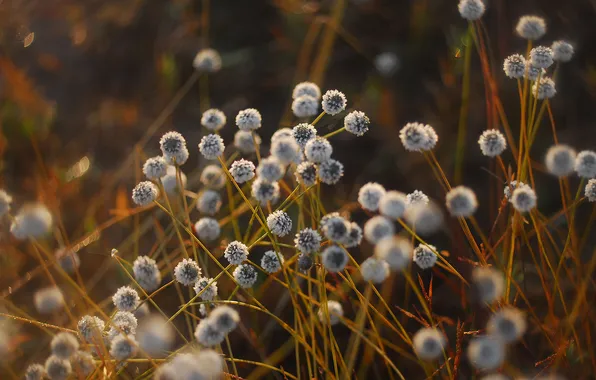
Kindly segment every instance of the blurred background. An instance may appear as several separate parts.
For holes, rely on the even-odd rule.
[[[198,169],[205,165],[195,148],[203,134],[199,118],[206,107],[222,108],[229,120],[221,135],[230,146],[236,128],[232,122],[237,111],[249,107],[258,108],[264,119],[260,135],[266,142],[276,129],[295,125],[290,109],[292,87],[300,81],[313,80],[324,90],[337,88],[347,94],[348,108],[365,111],[372,121],[371,131],[361,138],[343,133],[332,138],[334,156],[345,164],[345,176],[338,186],[326,191],[329,211],[355,201],[359,187],[370,180],[408,193],[418,188],[439,201],[443,193],[422,155],[406,153],[398,138],[399,129],[409,120],[432,124],[440,136],[436,154],[442,167],[452,179],[462,92],[463,55],[467,23],[459,17],[456,0],[354,0],[336,1],[261,0],[245,1],[221,0],[92,0],[78,1],[0,0],[0,186],[13,194],[15,205],[38,199],[59,211],[61,227],[68,239],[59,245],[83,243],[81,273],[91,273],[109,258],[109,251],[131,233],[130,219],[90,240],[88,234],[104,221],[131,207],[128,194],[139,178],[140,161],[130,160],[131,155],[150,157],[159,153],[158,139],[165,131],[173,129],[184,134],[192,154],[183,168],[189,174],[189,189],[198,184]],[[552,104],[559,140],[580,150],[594,148],[596,77],[595,49],[596,39],[596,1],[512,0],[488,0],[488,10],[484,18],[493,72],[507,117],[514,133],[518,131],[519,107],[516,83],[507,79],[501,71],[502,61],[509,54],[525,52],[526,43],[513,33],[518,17],[535,13],[546,18],[549,31],[540,44],[549,45],[556,39],[569,39],[577,49],[573,60],[560,68],[556,79],[557,95]],[[500,192],[505,181],[481,154],[475,142],[487,125],[485,86],[476,52],[472,64],[463,183],[477,190],[485,212],[478,219],[488,229],[492,222],[488,200]],[[221,52],[223,70],[209,78],[203,89],[196,82],[145,146],[138,145],[157,116],[193,75],[192,61],[197,51],[208,46]],[[38,264],[9,241],[3,225],[0,258],[0,291],[4,297]],[[547,215],[560,209],[557,179],[538,177],[540,210]],[[545,124],[532,152],[538,168],[553,139]],[[456,319],[463,311],[448,297],[436,301],[438,310]],[[343,126],[343,117],[325,117],[317,127],[322,135]],[[458,238],[446,232],[435,239],[446,251],[456,251]],[[113,281],[93,290],[100,299],[110,294],[122,281]],[[32,308],[28,288],[35,289],[35,280],[21,285],[24,308]],[[140,244],[151,248],[153,240]],[[451,252],[457,257],[468,252]]]

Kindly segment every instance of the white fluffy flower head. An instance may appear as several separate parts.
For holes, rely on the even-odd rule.
[[[421,243],[414,249],[413,254],[413,261],[423,270],[431,268],[435,265],[438,259],[437,255],[433,252],[437,252],[436,246],[424,244]]]
[[[333,116],[340,113],[346,108],[347,102],[346,96],[341,92],[337,90],[329,90],[322,96],[322,107],[325,113]]]
[[[284,259],[282,255],[272,250],[269,250],[264,253],[261,259],[261,266],[266,273],[272,274],[278,272],[283,267]]]
[[[164,158],[168,164],[177,164],[182,165],[188,160],[189,154],[184,137],[180,133],[173,131],[169,131],[164,134],[160,139],[160,148],[162,152]]]
[[[407,198],[405,194],[401,192],[397,191],[387,191],[381,198],[378,204],[378,208],[380,213],[385,216],[392,219],[397,219],[402,217],[406,209],[407,203]]]
[[[446,343],[446,339],[443,333],[438,329],[429,327],[425,327],[417,331],[414,335],[412,341],[414,351],[418,357],[424,360],[429,361],[435,360],[441,357],[445,348]]]
[[[249,252],[246,245],[238,241],[230,242],[224,251],[224,256],[230,264],[234,265],[238,265],[245,261],[248,257]]]
[[[206,48],[199,51],[196,55],[193,61],[193,66],[197,71],[209,73],[213,73],[217,72],[221,69],[222,63],[220,54],[215,50],[210,48]]]
[[[321,98],[321,92],[319,87],[315,83],[309,82],[301,82],[296,85],[293,90],[292,94],[292,98],[295,99],[301,96],[306,95],[310,96],[316,99]]]
[[[507,146],[506,139],[500,131],[494,129],[490,129],[483,132],[478,141],[481,150],[483,155],[490,157],[495,157],[503,153]]]
[[[540,17],[532,15],[527,15],[520,18],[516,27],[516,31],[519,36],[526,39],[531,40],[536,40],[541,38],[546,32],[546,23],[544,19]]]
[[[514,208],[518,211],[523,213],[531,210],[536,207],[537,202],[537,198],[536,194],[534,190],[528,186],[520,186],[515,189],[512,194],[510,201]]]
[[[240,130],[235,133],[234,138],[234,146],[241,152],[246,154],[250,153],[254,153],[256,151],[255,140],[258,147],[261,143],[261,139],[259,135],[255,134],[253,140],[253,133],[250,131]]]
[[[387,262],[391,270],[397,271],[407,269],[407,268],[412,260],[413,250],[413,246],[409,240],[401,237],[393,236],[394,237],[389,237],[382,240],[375,246],[374,253],[376,257]]]
[[[321,241],[322,240],[320,234],[316,231],[310,228],[305,228],[297,233],[295,237],[294,242],[296,247],[301,253],[310,254],[317,252],[320,249]]]
[[[579,153],[576,158],[575,163],[575,170],[580,177],[585,178],[592,178],[596,177],[596,152],[587,150],[584,150]]]
[[[446,196],[446,206],[452,216],[459,217],[469,217],[473,215],[479,205],[475,193],[470,188],[463,186],[458,186],[451,189]]]
[[[278,210],[268,215],[266,222],[268,227],[274,235],[281,237],[285,236],[291,232],[292,226],[292,221],[290,217],[286,212],[281,210]]]
[[[555,61],[563,62],[567,62],[571,60],[574,54],[574,47],[569,42],[561,40],[553,42],[551,48],[553,52],[553,57]]]
[[[503,69],[507,77],[514,79],[519,79],[523,77],[525,72],[526,66],[526,59],[520,54],[514,54],[504,59]]]
[[[258,201],[262,205],[266,205],[267,202],[276,203],[279,198],[280,190],[278,182],[268,182],[262,178],[258,178],[253,181],[251,188],[251,193],[252,197]]]
[[[242,264],[237,266],[233,273],[233,276],[237,283],[243,288],[252,288],[256,282],[258,277],[258,274],[256,270],[252,265],[248,264]]]
[[[301,148],[304,148],[309,141],[313,139],[317,136],[317,131],[313,125],[306,123],[300,123],[291,129],[291,134],[294,138]]]
[[[299,164],[296,168],[295,173],[294,173],[297,181],[307,187],[313,186],[316,182],[317,178],[317,169],[316,164],[306,161]]]
[[[225,126],[227,119],[225,115],[221,110],[217,109],[208,109],[202,114],[201,121],[201,125],[211,131],[215,131],[219,130]]]
[[[568,145],[558,144],[549,148],[545,157],[545,165],[550,173],[558,177],[564,177],[570,175],[574,171],[574,167],[577,154],[575,150]]]
[[[387,217],[377,215],[371,218],[365,223],[364,228],[364,236],[369,243],[373,244],[377,244],[383,239],[392,236],[395,232],[395,228],[393,222],[386,218]]]
[[[123,311],[133,311],[139,306],[140,300],[138,293],[132,288],[128,286],[121,286],[116,292],[113,296],[112,300],[117,309]]]
[[[218,291],[217,282],[213,278],[201,277],[196,282],[193,287],[194,291],[198,294],[201,299],[205,301],[212,301],[218,295]]]
[[[535,67],[543,69],[550,67],[553,63],[553,52],[551,48],[543,46],[537,46],[530,51],[530,58],[531,64]]]
[[[226,175],[222,168],[218,165],[213,164],[205,166],[202,171],[200,177],[200,181],[205,187],[213,189],[220,189],[224,187],[226,182]]]
[[[316,137],[308,141],[305,146],[304,150],[307,160],[314,163],[321,163],[329,160],[333,151],[332,145],[330,144],[328,140],[322,137]]]
[[[210,215],[216,214],[219,210],[222,204],[221,196],[218,191],[210,190],[205,190],[200,192],[197,199],[196,207],[199,212],[203,214]]]
[[[472,273],[472,279],[479,301],[490,304],[491,303],[502,297],[505,283],[503,275],[498,271],[494,269],[485,267],[476,267]]]
[[[233,162],[230,167],[229,171],[232,176],[237,183],[244,183],[254,178],[255,174],[255,165],[250,161],[244,159],[240,159]]]
[[[485,3],[481,0],[460,0],[458,7],[459,12],[461,17],[469,21],[473,21],[477,20],[481,18],[485,11]]]
[[[209,217],[204,217],[195,222],[194,228],[200,240],[207,242],[211,242],[216,240],[220,235],[221,229],[217,220],[213,218]]]
[[[219,135],[214,134],[210,134],[203,137],[198,145],[200,153],[208,160],[213,160],[222,155],[224,151],[225,147],[223,140]]]
[[[369,129],[370,124],[370,120],[363,111],[351,111],[344,119],[344,126],[347,131],[357,136],[361,136],[365,134]]]
[[[167,164],[165,159],[161,156],[156,156],[146,160],[143,166],[143,174],[149,179],[157,180],[162,177],[166,175],[167,168]]]
[[[235,119],[236,124],[240,130],[248,131],[252,131],[261,128],[262,119],[261,115],[257,109],[251,108],[243,110],[238,113]]]
[[[328,159],[327,161],[323,162],[317,166],[317,176],[320,181],[328,185],[334,185],[340,180],[344,173],[344,167],[342,163],[334,159]]]
[[[341,321],[341,319],[344,315],[342,304],[337,301],[331,300],[327,300],[327,312],[326,314],[323,306],[320,307],[317,313],[318,318],[321,323],[325,324],[329,323],[331,325],[335,325]]]
[[[155,290],[159,287],[162,278],[159,269],[155,260],[147,256],[140,256],[136,258],[133,264],[133,270],[134,278],[143,289],[148,292],[151,292]]]
[[[505,347],[502,340],[493,336],[480,336],[472,339],[468,346],[467,351],[468,359],[474,368],[481,370],[494,370],[501,366],[505,358]]]
[[[177,281],[182,284],[186,286],[192,285],[197,281],[201,274],[201,269],[195,261],[191,259],[184,259],[175,266],[174,272],[174,276]]]
[[[364,281],[370,281],[376,284],[382,283],[390,274],[389,267],[388,263],[383,260],[373,257],[368,257],[360,266],[360,271]]]
[[[318,98],[313,97],[308,95],[303,95],[299,97],[294,99],[291,106],[292,111],[295,116],[299,118],[305,118],[314,116],[318,114],[319,102]]]
[[[282,164],[287,165],[291,163],[299,163],[302,157],[301,147],[293,137],[281,137],[272,142],[270,152],[272,156],[277,158]]]
[[[344,249],[336,245],[331,245],[324,250],[321,255],[321,260],[322,264],[328,271],[332,273],[336,273],[341,271],[345,268],[348,263],[349,259],[348,255]]]

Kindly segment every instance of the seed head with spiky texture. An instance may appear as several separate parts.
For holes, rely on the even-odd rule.
[[[539,81],[534,83],[532,87],[532,92],[534,96],[538,99],[548,99],[554,97],[556,94],[556,90],[554,81],[550,78],[546,77],[541,77]]]
[[[211,190],[205,190],[199,193],[196,205],[198,211],[203,214],[210,215],[214,215],[218,212],[222,205],[222,201],[221,196],[217,191]]]
[[[596,202],[596,179],[590,179],[585,187],[585,196],[588,200],[590,202]]]
[[[364,226],[364,236],[369,243],[375,244],[379,243],[382,239],[392,236],[395,232],[395,230],[393,222],[383,216],[374,216],[367,221]]]
[[[182,185],[182,188],[186,188],[187,178],[185,174],[174,166],[171,165],[167,167],[165,176],[161,178],[161,181],[166,194],[171,195],[176,195],[179,190],[179,184]]]
[[[478,336],[472,339],[469,344],[467,350],[467,356],[470,363],[473,367],[479,370],[484,370],[484,371],[496,369],[501,366],[505,358],[505,347],[502,340],[496,337],[488,335],[490,336]]]
[[[110,330],[108,334],[110,340],[116,336],[121,333],[134,335],[138,326],[138,321],[134,314],[130,312],[122,311],[117,311],[111,321],[111,326]]]
[[[316,164],[306,161],[299,164],[296,168],[295,173],[294,173],[297,181],[307,187],[313,186],[316,182],[317,176],[317,169]]]
[[[435,360],[442,356],[446,343],[446,339],[443,333],[438,329],[429,327],[425,327],[418,330],[414,335],[412,341],[414,351],[419,358],[426,361],[430,361]]]
[[[138,307],[140,300],[139,296],[136,290],[128,286],[121,286],[116,292],[113,296],[112,300],[117,309],[123,311],[133,311]]]
[[[344,119],[344,126],[347,131],[357,136],[361,136],[365,134],[369,129],[370,124],[370,120],[363,111],[351,111]]]
[[[298,258],[297,262],[299,271],[303,273],[308,273],[314,264],[314,260],[310,254],[301,253]]]
[[[272,142],[270,151],[271,155],[284,165],[287,165],[291,163],[297,163],[301,161],[302,155],[300,146],[297,142],[293,137],[281,137]]]
[[[280,180],[284,176],[285,172],[285,167],[275,156],[271,156],[262,159],[257,167],[256,172],[258,178],[267,182],[275,182]]]
[[[238,241],[234,241],[229,243],[224,251],[224,256],[230,264],[234,265],[238,265],[245,261],[248,257],[249,251],[246,245]]]
[[[314,163],[321,163],[329,160],[333,151],[332,145],[330,144],[328,140],[322,137],[316,137],[308,141],[305,146],[304,150],[307,160]]]
[[[232,176],[237,183],[244,183],[254,178],[255,174],[255,165],[250,161],[244,159],[240,159],[233,162],[230,167],[229,171]]]
[[[257,146],[261,144],[261,139],[259,135],[255,134],[253,139],[253,133],[249,131],[240,130],[235,133],[234,138],[234,146],[241,152],[246,154],[251,153],[256,152],[255,141]]]
[[[313,139],[317,136],[317,131],[313,125],[306,123],[300,123],[294,127],[291,131],[292,135],[301,148],[304,148],[309,141]]]
[[[152,182],[148,181],[143,181],[138,184],[132,191],[132,198],[133,202],[139,206],[143,207],[148,205],[157,199],[159,192],[158,188]]]
[[[504,59],[503,69],[507,77],[514,79],[519,79],[523,77],[525,72],[526,66],[526,61],[524,57],[520,54],[514,54]]]
[[[583,178],[592,178],[596,177],[596,152],[587,150],[584,150],[579,153],[576,158],[574,168],[578,175]]]
[[[201,320],[195,331],[195,337],[200,344],[205,347],[212,347],[217,345],[221,343],[225,338],[225,333],[216,328],[212,322],[209,318]]]
[[[277,210],[270,214],[267,218],[267,225],[268,227],[274,235],[281,237],[285,236],[291,232],[292,226],[292,221],[290,217],[286,212],[281,210]]]
[[[483,132],[478,141],[481,150],[483,155],[490,157],[495,157],[503,153],[507,146],[506,139],[500,131],[494,129],[490,129]]]
[[[319,102],[318,98],[313,97],[308,95],[303,95],[294,99],[292,102],[291,108],[294,115],[299,118],[306,118],[314,116],[318,114]]]
[[[168,164],[175,164],[182,165],[188,160],[189,154],[184,137],[180,133],[173,131],[169,131],[164,134],[160,139],[160,148],[162,152],[164,158]]]
[[[342,304],[337,301],[331,300],[327,300],[327,311],[326,313],[323,306],[320,307],[317,313],[318,318],[321,323],[325,324],[329,323],[331,325],[335,325],[341,321],[341,319],[344,315]]]
[[[233,273],[233,276],[236,282],[243,288],[252,288],[256,282],[258,277],[258,274],[256,270],[252,265],[248,264],[242,264],[237,266]]]
[[[569,42],[561,40],[553,42],[551,48],[553,52],[553,60],[560,62],[569,62],[572,58],[574,54],[574,47]]]
[[[194,285],[193,290],[198,294],[200,294],[200,298],[205,301],[212,301],[218,294],[218,289],[217,282],[213,278],[201,277],[197,281]]]
[[[348,233],[349,226],[349,222],[337,213],[333,213],[325,215],[322,219],[320,223],[321,229],[325,237],[331,241],[338,243],[343,242],[346,237]]]
[[[93,343],[99,343],[99,339],[101,339],[103,331],[105,327],[104,321],[99,318],[95,316],[85,315],[79,320],[77,324],[77,328],[78,332],[82,339],[88,342]]]
[[[477,20],[481,18],[485,11],[485,3],[481,0],[460,0],[458,5],[458,9],[461,17],[469,21],[473,21]]]
[[[225,147],[223,140],[219,135],[214,134],[210,134],[203,137],[198,145],[200,153],[208,160],[213,160],[222,155],[224,151]]]
[[[370,211],[377,211],[379,207],[379,203],[381,199],[386,193],[385,188],[381,185],[375,182],[370,182],[360,187],[358,194],[358,201],[363,209]]]
[[[235,119],[236,124],[240,130],[248,131],[252,131],[261,128],[262,119],[261,115],[258,110],[253,108],[249,108],[243,110],[238,113]]]
[[[541,38],[546,32],[546,23],[544,19],[540,17],[531,15],[527,15],[520,18],[516,27],[516,31],[519,36],[526,39],[531,40],[536,40]]]
[[[197,71],[209,73],[213,73],[217,72],[221,69],[222,63],[221,57],[219,53],[215,50],[210,48],[206,48],[199,51],[194,58],[193,62],[193,66]]]
[[[261,259],[261,266],[265,272],[272,274],[277,272],[281,269],[284,262],[283,256],[279,252],[279,258],[277,253],[273,250],[269,250],[264,253]],[[280,261],[281,258],[281,263]]]
[[[201,274],[201,269],[195,261],[191,259],[184,259],[175,266],[174,272],[174,276],[177,281],[185,286],[189,286],[193,284],[197,281]]]
[[[549,67],[553,64],[553,52],[551,48],[543,46],[537,46],[530,51],[530,61],[533,66],[538,68],[545,69]]]
[[[225,126],[227,119],[225,114],[221,110],[217,109],[208,109],[202,114],[201,121],[201,125],[211,131],[215,131],[219,130]]]
[[[412,260],[413,248],[411,242],[407,239],[396,236],[392,237],[389,237],[382,240],[375,246],[374,253],[376,257],[387,262],[391,270],[397,271],[398,270],[402,270],[407,268]]]
[[[413,254],[413,260],[422,270],[432,268],[436,264],[437,260],[437,255],[433,252],[437,252],[436,246],[424,244],[421,243],[414,249]]]
[[[295,237],[294,242],[296,247],[301,253],[310,254],[317,252],[320,248],[321,241],[321,237],[318,232],[310,228],[305,228],[297,233]]]
[[[510,201],[513,206],[517,211],[522,212],[528,212],[537,206],[537,198],[536,194],[534,190],[528,186],[523,186],[515,189],[512,194]]]
[[[431,140],[431,136],[429,136],[428,131],[424,124],[415,122],[411,123],[407,123],[400,131],[400,139],[404,147],[408,151],[416,151],[429,150],[425,149],[430,145],[429,140]]]
[[[317,176],[320,181],[328,185],[334,185],[340,180],[344,173],[344,167],[342,163],[334,159],[328,159],[327,161],[323,162],[317,166]]]
[[[370,281],[376,284],[382,283],[389,275],[390,272],[388,263],[375,257],[370,257],[360,264],[360,271],[364,281]]]
[[[293,136],[292,129],[288,128],[282,128],[275,131],[270,139],[271,143],[275,142],[277,139],[285,137],[291,137]]]
[[[111,340],[110,350],[110,354],[114,359],[119,360],[125,360],[131,358],[135,356],[138,350],[138,344],[136,340],[133,335],[128,335],[120,334]]]
[[[159,269],[155,260],[147,256],[140,256],[136,258],[133,264],[133,272],[135,279],[138,283],[145,291],[150,292],[156,290],[159,286],[161,282],[161,275]]]
[[[266,205],[267,202],[276,203],[279,198],[280,190],[278,182],[269,182],[259,177],[253,181],[251,188],[251,193],[252,197],[258,201],[262,205]]]
[[[509,200],[513,191],[518,187],[518,183],[520,187],[527,187],[528,185],[520,181],[519,183],[517,180],[514,180],[510,182],[510,184],[505,186],[503,191],[505,198]]]
[[[292,98],[295,99],[301,96],[306,95],[310,96],[316,99],[321,98],[321,92],[319,87],[315,83],[309,82],[301,82],[296,85],[293,90],[292,94]]]
[[[333,116],[340,113],[346,108],[347,102],[346,96],[341,92],[337,90],[329,90],[322,96],[322,107],[325,113]]]
[[[336,273],[342,271],[346,266],[349,260],[348,255],[344,249],[336,245],[331,245],[324,250],[321,255],[321,260],[322,264],[328,271],[332,273]]]
[[[341,244],[348,248],[357,246],[361,243],[363,236],[363,232],[360,226],[355,222],[350,222],[348,226],[348,230],[345,238],[342,240]]]
[[[150,179],[157,180],[162,177],[166,175],[167,163],[165,159],[161,156],[156,156],[146,160],[143,166],[143,173],[146,177]]]
[[[196,232],[199,239],[203,241],[210,242],[215,241],[220,235],[221,229],[217,220],[213,218],[209,217],[203,217],[196,222],[194,226]]]

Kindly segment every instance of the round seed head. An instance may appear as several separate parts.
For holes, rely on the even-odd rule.
[[[292,221],[288,214],[284,211],[278,210],[270,214],[267,218],[267,225],[268,227],[274,235],[281,237],[285,236],[291,232],[292,226]]]
[[[480,336],[472,339],[468,346],[467,353],[468,359],[473,367],[479,370],[494,370],[501,366],[505,358],[505,347],[502,340],[496,337],[490,336]]]
[[[200,177],[200,182],[205,186],[209,188],[217,190],[223,188],[226,182],[226,175],[222,169],[219,165],[207,165],[203,170]]]
[[[105,327],[105,323],[99,318],[95,316],[86,315],[79,320],[77,324],[77,329],[79,334],[82,339],[90,343],[98,343],[102,336]]]
[[[548,47],[542,46],[537,46],[530,51],[530,61],[533,66],[539,68],[545,69],[551,66],[553,63],[554,54],[552,49]]]
[[[392,219],[397,219],[402,217],[406,209],[407,203],[407,198],[405,194],[401,192],[395,191],[387,191],[380,199],[378,203],[378,208],[380,213],[385,216]]]
[[[547,152],[545,159],[545,163],[548,171],[552,174],[559,177],[565,177],[572,173],[574,169],[575,160],[577,155],[575,149],[563,144],[551,146]]]
[[[123,311],[133,311],[139,306],[140,300],[138,293],[132,288],[128,286],[121,286],[116,292],[113,296],[112,300],[117,309]]]
[[[262,178],[258,178],[253,181],[251,188],[251,193],[252,197],[258,201],[262,205],[266,205],[268,202],[275,203],[278,201],[280,192],[278,182],[273,182],[271,183],[266,181]]]
[[[195,332],[195,337],[200,344],[205,347],[212,347],[222,343],[225,338],[225,333],[216,328],[211,319],[203,319],[198,325]]]
[[[240,316],[238,312],[233,308],[229,306],[225,305],[221,305],[216,307],[210,314],[209,318],[216,329],[226,334],[230,333],[232,331],[236,328],[240,321]]]
[[[320,181],[326,184],[330,185],[334,185],[340,180],[344,173],[344,167],[342,163],[334,159],[328,159],[327,161],[320,163],[317,167],[317,175]]]
[[[295,237],[294,242],[296,247],[301,253],[310,254],[317,252],[320,248],[321,240],[322,240],[320,235],[317,231],[310,228],[305,228],[297,233]]]
[[[502,297],[504,289],[504,277],[500,272],[492,268],[480,267],[476,267],[472,273],[472,279],[474,286],[474,288],[480,302],[490,304]]]
[[[360,271],[364,281],[370,281],[377,284],[381,283],[390,275],[389,267],[388,263],[383,260],[378,259],[374,257],[368,257],[360,266]]]
[[[382,240],[375,246],[374,253],[377,258],[384,261],[389,265],[390,269],[394,271],[407,269],[407,268],[412,260],[413,251],[413,247],[410,240],[395,236],[393,237],[389,237]]]
[[[27,238],[42,238],[50,232],[53,224],[53,216],[45,205],[38,203],[31,203],[23,206],[18,212],[14,218],[9,230],[15,238],[19,240],[23,240]]]
[[[393,222],[383,216],[374,216],[367,221],[364,226],[364,236],[369,243],[373,244],[377,244],[383,239],[392,236],[395,232]]]
[[[43,365],[36,363],[28,366],[25,373],[25,380],[42,380],[45,375],[45,369]]]
[[[201,121],[201,125],[211,131],[215,131],[219,130],[225,126],[227,119],[225,115],[221,110],[217,109],[209,109],[202,114]]]
[[[386,192],[385,188],[381,185],[377,183],[373,182],[369,182],[361,187],[358,194],[358,201],[363,209],[370,211],[377,211],[379,207],[379,203],[382,197],[385,196]]]
[[[187,178],[185,174],[181,171],[179,171],[180,175],[180,181],[178,178],[178,174],[175,166],[168,166],[166,170],[166,175],[160,179],[166,194],[171,195],[175,195],[178,190],[179,192],[179,182],[185,189],[187,182]]]
[[[193,66],[197,71],[209,73],[213,73],[217,72],[221,69],[222,63],[220,54],[215,50],[210,48],[206,48],[199,51],[196,55],[193,61]]]
[[[281,128],[274,132],[274,133],[271,138],[271,143],[275,142],[277,139],[287,137],[291,137],[293,136],[292,129],[288,128]]]
[[[244,183],[254,178],[255,174],[255,168],[254,164],[250,161],[244,159],[240,159],[233,162],[230,168],[230,173],[234,179],[238,183]]]
[[[532,87],[532,92],[534,96],[538,99],[546,99],[554,97],[556,93],[555,85],[553,80],[547,77],[541,77],[539,81],[534,83]]]
[[[321,92],[319,87],[315,83],[309,82],[301,82],[296,85],[293,90],[292,97],[294,99],[301,97],[299,96],[307,95],[312,97],[316,99],[321,99]]]
[[[67,359],[63,359],[52,354],[45,362],[45,375],[52,380],[66,380],[71,373],[72,369],[71,363]]]
[[[302,273],[308,273],[314,264],[313,258],[312,258],[310,254],[307,254],[301,253],[298,258],[297,262],[298,268]]]
[[[96,366],[95,361],[93,357],[90,353],[83,351],[76,351],[70,359],[73,371],[80,376],[87,376],[94,372]]]
[[[285,171],[285,167],[275,156],[271,156],[262,159],[257,167],[256,171],[258,178],[264,181],[269,182],[275,182],[279,180],[284,177]]]
[[[553,53],[553,60],[560,62],[569,62],[572,58],[574,54],[574,48],[571,44],[567,42],[562,40],[554,41],[551,47]]]
[[[344,119],[344,126],[347,131],[357,136],[361,136],[365,134],[369,129],[370,124],[370,120],[364,112],[358,111],[351,111]]]
[[[341,321],[341,319],[344,315],[342,304],[337,301],[331,300],[327,300],[327,310],[325,311],[324,307],[320,307],[317,313],[319,320],[322,324],[326,324],[335,325]]]
[[[134,278],[143,289],[148,292],[152,292],[158,288],[161,282],[162,278],[159,269],[155,260],[147,256],[140,256],[136,258],[133,264],[133,270]]]
[[[196,207],[199,212],[203,214],[209,215],[213,215],[217,213],[221,207],[222,203],[221,195],[217,192],[213,190],[203,190],[198,196]]]
[[[200,294],[200,298],[205,301],[211,301],[218,295],[218,291],[217,282],[212,278],[201,277],[194,285],[194,289],[197,294]]]
[[[347,221],[337,213],[333,213],[324,216],[321,220],[320,225],[323,233],[325,237],[331,241],[338,243],[342,242],[346,239],[348,232],[350,226],[348,221]]]
[[[441,209],[436,202],[431,202],[426,205],[422,203],[408,206],[404,215],[404,218],[409,225],[416,231],[416,233],[422,236],[428,236],[440,230],[444,224],[444,217]]]
[[[175,266],[174,272],[174,276],[177,281],[185,286],[189,286],[194,284],[199,278],[201,274],[201,269],[195,261],[191,259],[184,259]]]
[[[513,191],[512,196],[510,201],[513,206],[517,211],[522,212],[528,212],[536,207],[537,201],[537,197],[535,191],[528,186],[520,186]]]
[[[271,155],[284,165],[287,165],[291,163],[297,163],[301,161],[302,156],[300,147],[296,141],[293,137],[282,137],[276,139],[272,142],[270,151]]]
[[[520,339],[526,331],[527,327],[526,319],[524,313],[519,309],[512,307],[505,307],[491,316],[487,324],[487,333],[494,336],[498,337],[506,343],[511,343]]]
[[[168,164],[177,164],[182,165],[187,161],[189,154],[184,137],[180,133],[173,131],[171,131],[166,133],[161,137],[160,142],[160,148],[162,152],[164,158]]]
[[[491,130],[487,130],[483,132],[478,141],[481,150],[483,155],[490,157],[495,157],[503,153],[507,146],[506,140],[502,133],[497,130],[493,129]]]
[[[255,139],[257,146],[261,144],[261,139],[259,135],[255,134],[253,140],[253,133],[249,131],[240,130],[235,133],[234,138],[234,146],[241,152],[246,154],[250,153],[254,153],[256,150],[255,143]]]
[[[580,177],[585,178],[592,178],[596,177],[596,152],[592,151],[584,150],[579,153],[576,158],[575,163],[575,170]]]
[[[80,263],[80,258],[78,254],[74,251],[66,248],[62,248],[55,251],[55,256],[57,263],[66,273],[71,274],[75,272],[78,267],[79,269]]]
[[[62,359],[68,359],[77,351],[79,347],[79,343],[77,339],[73,334],[66,332],[61,332],[54,336],[51,342],[51,348],[52,354]]]
[[[218,135],[214,134],[210,134],[203,137],[198,145],[200,153],[208,160],[213,160],[222,155],[224,151],[225,147],[222,138]]]
[[[587,184],[585,188],[585,196],[588,200],[590,202],[596,202],[596,180],[594,179],[590,179]]]
[[[393,52],[387,51],[389,52],[384,52],[377,55],[374,60],[374,64],[377,71],[382,75],[386,77],[390,77],[399,69],[400,65],[400,60],[398,56]]]
[[[297,181],[307,187],[313,186],[316,182],[317,176],[317,169],[316,165],[310,162],[306,161],[299,164],[296,168],[295,173],[294,173]]]
[[[437,252],[436,247],[432,245],[420,244],[413,250],[413,261],[423,270],[431,268],[436,264],[437,260],[437,255],[433,252]]]
[[[517,180],[514,180],[510,182],[510,184],[505,186],[504,189],[504,195],[506,199],[510,199],[512,191],[513,192],[518,186],[518,182],[520,187],[527,187],[529,186],[524,183],[520,181],[519,183]]]
[[[537,40],[541,38],[546,32],[546,24],[544,19],[540,17],[531,15],[527,15],[520,18],[516,27],[516,31],[519,36],[525,39],[532,40]]]
[[[525,72],[526,66],[526,61],[524,57],[520,54],[514,54],[504,59],[503,69],[507,77],[514,79],[519,79],[523,77]]]
[[[112,326],[108,334],[110,340],[121,333],[126,334],[134,335],[138,326],[138,321],[134,314],[130,312],[122,311],[117,311],[112,319],[111,324]]]
[[[348,263],[349,259],[348,255],[344,249],[336,245],[331,245],[325,249],[322,253],[321,258],[322,264],[328,271],[332,273],[336,273],[341,271],[345,268]]]
[[[428,196],[421,191],[417,190],[416,190],[406,196],[406,202],[407,206],[425,205],[429,205],[429,200]]]
[[[253,266],[249,264],[242,264],[237,266],[233,273],[233,277],[240,287],[245,288],[252,288],[256,282],[258,277],[257,272]]]
[[[291,108],[294,115],[299,118],[305,118],[314,116],[318,114],[319,102],[318,98],[313,97],[308,95],[302,95],[302,96],[295,98],[292,103]]]
[[[0,217],[1,217],[7,214],[10,210],[12,201],[12,197],[4,190],[0,188]]]
[[[348,224],[348,230],[346,236],[341,243],[347,248],[359,246],[361,242],[363,237],[363,232],[356,222],[352,222]]]
[[[138,350],[138,344],[133,335],[128,335],[120,334],[112,339],[109,352],[112,357],[117,360],[125,360],[131,358],[135,356]]]
[[[280,253],[278,258],[278,255],[275,251],[269,250],[264,253],[261,260],[261,266],[265,272],[272,274],[277,272],[281,269],[284,262],[284,258]],[[281,263],[279,262],[281,258]]]
[[[147,181],[143,181],[138,184],[132,191],[132,199],[135,204],[142,207],[150,204],[158,198],[159,192],[158,188],[151,182]]]
[[[460,0],[458,7],[459,12],[461,17],[469,21],[473,21],[477,20],[481,18],[485,11],[485,3],[481,0]]]
[[[532,65],[530,62],[526,62],[526,70],[528,70],[524,72],[524,77],[528,79],[528,80],[535,81],[537,80],[539,75],[544,77],[545,73],[546,73],[544,69],[541,69]]]
[[[453,217],[469,217],[473,215],[479,205],[475,193],[470,188],[463,186],[458,186],[451,189],[446,196],[446,206]]]
[[[427,151],[434,149],[438,141],[438,136],[436,132],[432,126],[428,125],[424,125],[424,128],[428,136],[422,148],[422,150]]]
[[[224,251],[224,256],[230,264],[234,265],[238,265],[245,261],[248,257],[249,253],[248,249],[246,245],[238,241],[234,241],[229,243]]]
[[[217,220],[210,217],[203,217],[196,222],[194,226],[197,235],[201,241],[210,242],[215,241],[220,235],[221,230],[219,224]]]
[[[426,361],[430,361],[435,360],[441,357],[445,348],[446,343],[446,339],[443,333],[439,329],[427,327],[426,328],[422,328],[415,333],[412,340],[414,351],[419,358]]]
[[[243,110],[238,113],[235,120],[236,124],[240,130],[248,131],[252,131],[260,128],[262,121],[261,115],[257,109],[251,108]]]
[[[414,122],[412,123],[407,123],[400,131],[400,139],[404,147],[408,151],[416,151],[429,150],[427,149],[431,144],[432,140],[432,136],[429,136],[428,130],[424,124]]]
[[[162,177],[166,175],[167,165],[168,167],[166,160],[161,156],[156,156],[146,160],[144,164],[142,169],[144,174],[148,179],[157,180]]]
[[[55,287],[47,287],[39,290],[34,293],[34,304],[37,311],[41,314],[49,314],[58,310],[62,308],[65,302],[63,294],[59,288]]]
[[[306,144],[311,140],[312,140],[317,136],[317,132],[314,126],[310,124],[306,123],[301,123],[294,127],[291,131],[292,135],[301,148],[305,148]]]
[[[307,160],[314,163],[320,163],[325,162],[329,160],[333,151],[332,147],[328,140],[322,137],[316,137],[307,142],[304,149]]]
[[[337,90],[329,90],[322,96],[322,107],[324,112],[328,114],[333,116],[340,113],[346,108],[347,102],[346,96],[341,92]]]

